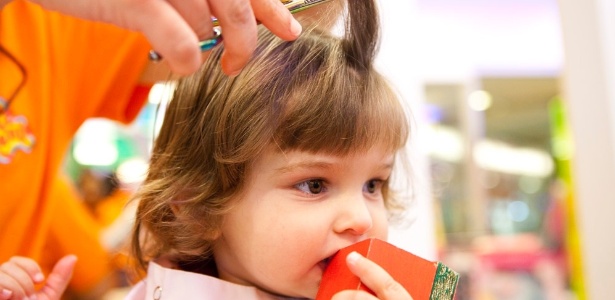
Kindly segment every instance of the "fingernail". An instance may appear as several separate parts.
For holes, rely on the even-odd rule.
[[[353,264],[353,265],[357,263],[357,262],[361,257],[361,255],[355,251],[354,251],[349,254],[348,255],[346,259],[348,264]]]
[[[300,23],[295,19],[293,18],[291,18],[290,30],[293,35],[298,36],[300,35],[302,31],[302,27]]]
[[[236,64],[238,63],[232,59],[229,59],[228,54],[224,53],[221,59],[221,63],[223,67],[224,71],[225,74],[230,77],[234,77],[238,75],[242,71],[243,67],[243,65]]]
[[[5,299],[9,299],[12,295],[12,291],[7,289],[2,289],[1,294],[4,300]]]
[[[70,254],[71,258],[72,261],[73,259],[73,262],[77,262],[78,261],[78,257],[76,255],[72,254]]]
[[[32,295],[27,299],[32,300],[37,300],[37,296],[36,295]]]
[[[40,273],[38,273],[33,276],[33,280],[37,283],[39,283],[43,281],[44,280],[44,276],[43,274],[39,272]]]
[[[240,69],[238,70],[229,72],[228,76],[231,77],[236,77],[240,73],[242,69]]]

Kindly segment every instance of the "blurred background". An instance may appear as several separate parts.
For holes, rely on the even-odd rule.
[[[570,0],[398,0],[381,2],[383,37],[378,66],[391,80],[406,102],[412,115],[414,133],[409,151],[414,170],[413,202],[405,224],[392,228],[391,242],[426,258],[441,261],[461,274],[456,299],[610,299],[609,283],[615,284],[613,257],[615,247],[605,231],[615,225],[608,213],[615,211],[613,198],[607,190],[615,181],[614,166],[615,92],[611,82],[615,79],[615,4],[609,0],[574,1]],[[79,130],[66,157],[65,170],[77,187],[80,197],[103,228],[103,243],[121,258],[123,239],[129,229],[131,209],[124,206],[146,171],[149,152],[173,86],[173,82],[157,84],[151,91],[150,101],[133,124],[126,127],[104,119],[91,119]],[[126,284],[125,272],[118,263],[119,286]]]

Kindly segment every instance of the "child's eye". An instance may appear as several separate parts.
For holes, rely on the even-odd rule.
[[[364,189],[367,192],[372,194],[377,192],[381,189],[383,184],[383,180],[373,179],[374,180],[370,180],[365,184]]]
[[[324,184],[323,180],[317,179],[311,179],[313,180],[308,180],[300,183],[296,185],[296,189],[297,188],[302,191],[309,194],[320,194],[324,189]]]

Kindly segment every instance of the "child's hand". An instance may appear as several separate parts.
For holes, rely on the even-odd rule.
[[[73,255],[67,255],[57,262],[52,271],[49,275],[43,288],[36,292],[34,284],[45,282],[45,278],[38,264],[32,259],[23,257],[15,256],[0,266],[0,299],[4,300],[9,299],[21,299],[54,300],[60,299],[62,294],[66,288],[71,277],[77,258]]]
[[[345,290],[335,294],[332,300],[339,300],[348,299],[359,300],[363,299],[400,300],[412,300],[412,298],[402,285],[396,281],[380,266],[356,252],[351,252],[346,259],[347,264],[352,273],[359,277],[362,282],[378,296],[374,296],[362,290]]]

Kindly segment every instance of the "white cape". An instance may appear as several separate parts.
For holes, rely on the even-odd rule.
[[[291,299],[272,295],[251,286],[240,285],[202,274],[167,268],[150,261],[146,278],[135,285],[124,300],[216,300],[235,300],[239,299],[244,300],[272,300]]]

